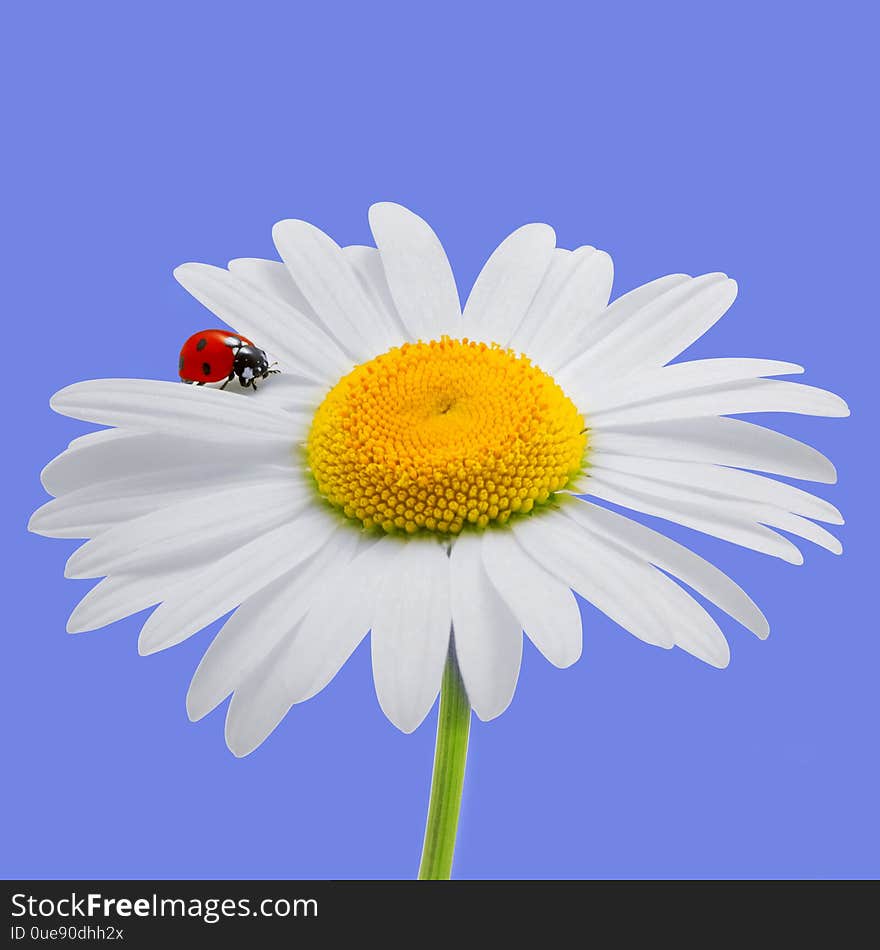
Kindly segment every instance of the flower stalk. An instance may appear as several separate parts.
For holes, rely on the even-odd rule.
[[[471,710],[457,660],[452,636],[442,681],[432,781],[422,855],[418,876],[419,880],[448,880],[451,875],[467,755]]]

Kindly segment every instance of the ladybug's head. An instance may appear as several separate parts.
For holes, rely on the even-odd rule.
[[[234,364],[234,371],[243,385],[247,386],[253,379],[265,377],[268,373],[269,365],[266,353],[257,347],[246,345],[240,347],[236,352]]]

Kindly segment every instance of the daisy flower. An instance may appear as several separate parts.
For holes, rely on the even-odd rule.
[[[186,696],[189,716],[197,721],[229,696],[225,740],[237,757],[256,749],[291,708],[323,690],[369,631],[377,701],[393,725],[408,733],[422,723],[442,688],[435,770],[421,875],[449,875],[471,712],[488,721],[505,711],[515,693],[524,632],[552,664],[566,668],[581,656],[582,625],[574,590],[637,638],[660,648],[679,647],[717,668],[729,663],[728,641],[692,590],[762,639],[768,622],[747,594],[723,572],[682,545],[605,505],[654,516],[799,565],[804,559],[792,536],[840,553],[840,543],[821,523],[844,523],[832,504],[773,476],[832,483],[836,470],[818,451],[775,431],[731,416],[759,411],[846,417],[847,404],[830,392],[784,379],[803,368],[779,360],[731,358],[674,361],[733,304],[737,284],[723,274],[666,275],[611,302],[612,259],[596,248],[557,249],[552,228],[533,223],[516,230],[490,255],[462,309],[453,274],[439,239],[422,219],[399,205],[384,202],[369,209],[375,247],[342,247],[304,220],[282,220],[272,231],[281,260],[236,259],[225,269],[191,262],[174,271],[179,282],[221,320],[265,349],[281,371],[259,390],[202,388],[161,380],[107,379],[74,383],[51,398],[54,411],[108,428],[77,438],[41,474],[52,499],[31,516],[30,530],[52,537],[89,539],[66,562],[66,577],[103,578],[74,609],[67,630],[89,631],[157,604],[139,634],[142,655],[171,647],[232,611],[203,657]]]

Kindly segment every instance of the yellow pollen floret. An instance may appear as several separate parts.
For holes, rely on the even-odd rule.
[[[466,526],[481,529],[534,509],[581,471],[587,443],[584,418],[554,380],[525,357],[498,346],[444,337],[438,341],[401,345],[355,368],[330,391],[317,409],[308,438],[306,459],[322,496],[367,528],[380,527],[388,532],[457,534]]]

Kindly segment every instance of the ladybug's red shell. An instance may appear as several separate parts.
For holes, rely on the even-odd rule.
[[[240,334],[219,329],[210,329],[196,332],[186,340],[181,349],[179,361],[179,374],[181,379],[188,382],[216,382],[227,379],[232,375],[236,349],[241,346],[254,346],[251,341]]]

